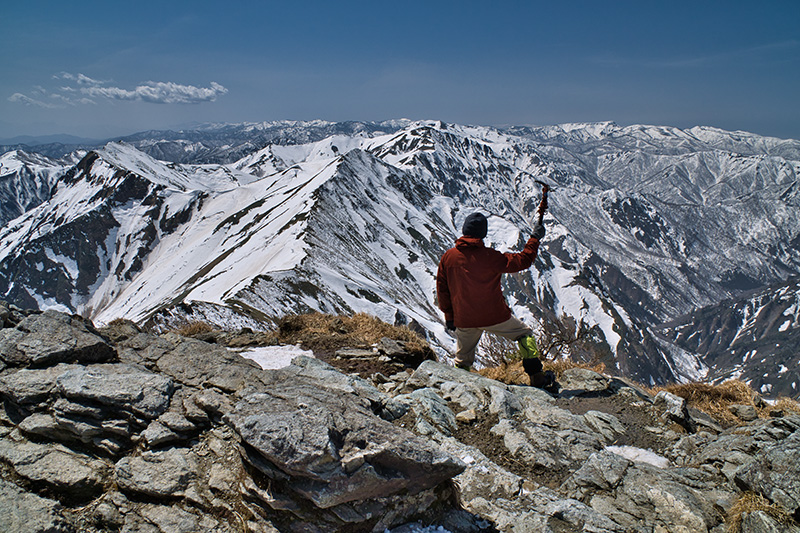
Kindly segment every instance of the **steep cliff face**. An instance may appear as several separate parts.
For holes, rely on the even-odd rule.
[[[567,314],[588,332],[600,357],[624,374],[649,383],[702,378],[713,363],[702,360],[708,354],[653,332],[659,325],[697,309],[739,296],[745,291],[781,282],[800,271],[797,142],[701,128],[689,130],[643,126],[622,128],[612,124],[581,124],[544,128],[513,128],[504,131],[426,121],[379,124],[290,123],[210,129],[196,134],[241,139],[265,134],[278,143],[255,149],[230,164],[178,164],[161,162],[126,144],[113,144],[89,154],[57,182],[52,198],[0,230],[0,293],[30,307],[69,309],[104,323],[121,316],[140,322],[165,323],[194,315],[220,324],[256,326],[287,314],[311,310],[349,313],[363,310],[390,322],[419,323],[442,354],[453,345],[436,307],[433,281],[438,259],[457,237],[466,214],[479,209],[490,217],[488,243],[505,251],[521,248],[539,200],[539,179],[554,187],[545,221],[548,232],[533,270],[505,278],[505,292],[515,314],[535,325]],[[156,141],[159,135],[150,132],[136,142]]]

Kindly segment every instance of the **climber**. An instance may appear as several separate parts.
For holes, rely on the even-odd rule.
[[[462,228],[462,236],[456,241],[455,246],[444,253],[439,264],[437,276],[437,291],[439,307],[444,312],[447,331],[455,331],[457,346],[455,361],[457,367],[469,370],[474,362],[476,348],[483,332],[487,331],[517,342],[525,371],[530,378],[531,385],[551,390],[555,385],[555,375],[551,372],[544,372],[536,342],[529,327],[513,316],[502,294],[500,281],[502,273],[511,273],[528,269],[536,258],[540,241],[545,236],[545,228],[541,222],[537,223],[522,252],[516,253],[502,253],[492,248],[485,247],[483,240],[487,236],[488,220],[482,213],[476,212],[467,217]]]

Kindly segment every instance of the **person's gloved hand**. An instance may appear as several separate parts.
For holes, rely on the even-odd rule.
[[[447,320],[446,323],[446,330],[450,332],[456,331],[455,330],[456,328],[454,324],[454,321],[450,320]]]
[[[535,238],[540,241],[544,238],[545,234],[545,228],[543,224],[541,224],[537,223],[533,229],[532,233],[532,237]]]

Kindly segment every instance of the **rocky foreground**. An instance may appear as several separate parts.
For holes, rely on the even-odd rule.
[[[770,418],[758,418],[743,405],[737,412],[747,423],[726,430],[708,416],[688,409],[682,399],[663,391],[654,398],[631,383],[578,368],[565,372],[559,396],[528,387],[511,386],[432,361],[391,376],[376,375],[374,381],[348,375],[315,358],[299,357],[283,370],[266,370],[222,346],[173,334],[154,336],[139,331],[132,323],[121,322],[100,331],[84,320],[55,312],[27,313],[0,304],[0,398],[0,530],[7,532],[303,532],[408,530],[408,523],[438,524],[454,532],[502,531],[517,532],[724,532],[734,523],[743,531],[800,532],[800,415],[775,411]],[[769,504],[728,517],[745,493]],[[380,357],[399,357],[388,341]]]

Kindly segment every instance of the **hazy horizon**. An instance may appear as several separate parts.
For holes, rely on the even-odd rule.
[[[644,3],[631,1],[554,3],[545,2],[411,1],[400,4],[365,2],[240,2],[224,6],[211,1],[161,3],[145,0],[134,5],[90,1],[67,4],[14,3],[3,7],[4,20],[11,21],[0,35],[6,72],[0,81],[0,139],[28,136],[67,135],[103,140],[147,130],[173,129],[183,124],[214,122],[234,123],[282,120],[379,121],[399,118],[440,120],[470,125],[535,124],[612,121],[620,125],[643,124],[680,127],[706,126],[800,140],[800,105],[795,94],[800,80],[800,3],[783,0],[765,3],[735,1]]]

